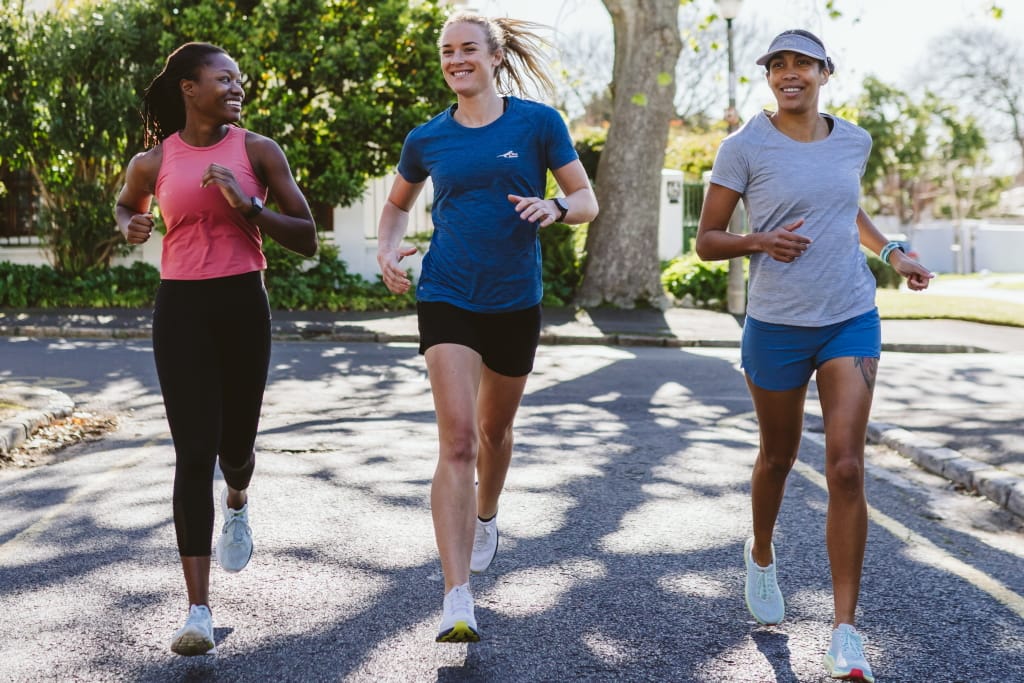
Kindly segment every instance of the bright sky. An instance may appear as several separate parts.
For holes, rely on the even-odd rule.
[[[1004,10],[1004,17],[997,22],[988,12],[993,0],[836,0],[836,6],[844,15],[838,20],[829,19],[824,11],[825,0],[744,0],[734,24],[738,32],[745,22],[768,40],[780,31],[791,28],[807,28],[822,38],[837,65],[837,79],[833,81],[832,97],[842,100],[857,92],[864,76],[874,74],[886,83],[907,87],[931,40],[952,28],[972,24],[1000,27],[1016,36],[1024,35],[1024,3],[1020,0],[995,0]],[[550,25],[570,33],[586,30],[611,37],[611,20],[601,0],[468,0],[467,4],[484,14],[492,16],[510,16]],[[755,65],[737,64],[737,71],[749,78],[760,77],[763,72]],[[763,102],[763,97],[755,97],[746,105],[755,111]],[[713,12],[714,3],[709,0],[697,0],[700,5]],[[753,112],[743,111],[745,118]],[[768,95],[766,87],[761,94]]]
[[[992,0],[836,0],[835,5],[844,15],[833,21],[824,10],[825,0],[744,0],[733,23],[736,36],[756,34],[765,42],[751,50],[747,45],[746,55],[760,54],[774,35],[789,28],[806,28],[822,38],[837,66],[837,75],[822,92],[822,106],[847,102],[858,96],[865,75],[874,75],[886,83],[908,90],[921,81],[941,92],[941,79],[921,69],[930,41],[951,29],[968,25],[992,27],[1017,37],[1024,35],[1024,0],[993,0],[1005,12],[1000,20],[993,19],[989,11]],[[570,35],[582,31],[606,36],[611,41],[612,32],[610,16],[601,0],[467,0],[465,4],[485,15],[515,17],[548,25]],[[762,107],[774,104],[759,66],[737,61],[737,72],[757,84],[744,100],[741,86],[739,107],[742,118],[748,119]],[[1017,164],[1017,152],[1007,155],[1006,150],[990,149],[999,163]],[[715,10],[714,0],[694,0],[707,14]],[[726,83],[723,73],[722,98],[725,102]]]

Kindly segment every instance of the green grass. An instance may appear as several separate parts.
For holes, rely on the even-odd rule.
[[[925,295],[912,292],[889,289],[878,289],[876,299],[880,314],[883,319],[955,319],[976,322],[1020,327],[1024,327],[1024,304],[974,297],[949,296],[929,294]]]

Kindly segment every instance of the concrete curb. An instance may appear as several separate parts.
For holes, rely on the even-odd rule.
[[[625,333],[599,334],[570,334],[542,331],[539,342],[543,345],[586,345],[639,346],[677,348],[740,348],[740,339],[712,339],[682,338],[670,335]],[[326,325],[310,324],[296,325],[291,323],[272,327],[272,338],[276,341],[314,341],[382,343],[419,343],[418,334],[387,333],[362,330],[336,330]],[[72,326],[0,325],[0,336],[55,337],[82,339],[149,339],[152,333],[150,328],[113,328]],[[883,343],[882,350],[888,352],[947,354],[978,353],[992,353],[989,349],[971,345],[906,343]]]
[[[906,430],[890,424],[870,422],[868,428],[869,442],[887,446],[915,463],[924,469],[965,487],[984,496],[1001,507],[1024,518],[1024,478],[964,456],[957,451],[940,446],[926,439],[915,436]]]
[[[15,417],[0,423],[0,456],[5,456],[26,441],[36,429],[50,424],[54,421],[71,415],[75,404],[71,398],[59,391],[18,385],[4,385],[4,397],[29,407],[26,411],[18,413]]]

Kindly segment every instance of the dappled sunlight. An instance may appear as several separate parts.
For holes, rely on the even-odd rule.
[[[577,381],[585,375],[596,373],[620,362],[636,358],[635,354],[623,347],[588,347],[586,353],[570,356],[545,353],[543,346],[537,355],[534,371],[530,376],[527,388],[530,393],[538,393],[561,383]]]
[[[522,483],[517,475],[516,483],[508,487],[502,499],[500,511],[501,534],[520,539],[538,539],[562,530],[566,526],[569,514],[576,504],[573,499],[557,491],[543,492],[523,490],[517,487]]]
[[[771,663],[758,647],[753,635],[748,635],[738,642],[718,652],[710,653],[706,661],[697,663],[692,671],[693,681],[718,681],[764,683],[782,680],[795,680],[789,677],[779,677]],[[742,672],[742,677],[737,676],[738,669]]]
[[[558,606],[567,593],[583,584],[606,578],[606,569],[603,563],[587,558],[566,559],[558,564],[544,567],[533,567],[503,574],[496,580],[494,587],[478,595],[478,604],[494,612],[508,617],[521,618],[533,616]]]
[[[258,595],[268,588],[261,582],[271,575],[288,577],[286,586],[275,586],[271,590],[287,590],[287,600],[259,600],[260,621],[274,625],[264,638],[265,646],[271,647],[283,637],[322,634],[336,627],[339,617],[356,620],[363,618],[362,614],[373,609],[383,593],[393,588],[393,580],[382,574],[365,570],[342,563],[310,562],[305,558],[278,556],[271,559],[274,571],[263,577],[259,566],[254,566],[250,576],[252,595]],[[252,607],[244,604],[225,604],[221,597],[223,608],[233,611]],[[247,569],[236,578],[241,579],[251,570]]]
[[[255,536],[260,538],[261,547],[273,553],[290,553],[316,548],[337,563],[365,568],[393,569],[416,566],[434,561],[436,554],[429,504],[429,477],[414,481],[408,480],[408,473],[385,462],[367,464],[364,457],[348,453],[333,453],[329,463],[309,462],[288,454],[267,454],[259,468],[259,478],[254,480],[252,522]],[[277,494],[279,479],[283,487],[296,476],[301,476],[302,493],[300,498]],[[288,525],[275,525],[261,532],[259,521],[261,517],[290,520]],[[298,462],[304,463],[303,472],[296,469]],[[401,547],[402,552],[391,552],[394,547]]]
[[[686,598],[715,599],[730,597],[736,593],[738,585],[742,585],[743,577],[739,572],[734,572],[735,576],[724,577],[722,570],[716,570],[715,576],[697,572],[675,573],[660,577],[657,582],[659,588],[666,593]]]
[[[747,455],[711,442],[699,442],[666,458],[663,464],[652,467],[652,475],[667,481],[683,483],[689,486],[703,486],[715,489],[724,489],[745,486],[750,480],[752,464],[755,456],[753,452]]]
[[[637,659],[642,656],[642,648],[638,647],[639,643],[616,638],[596,631],[591,631],[581,635],[581,639],[584,645],[599,662],[609,666],[621,666]]]
[[[731,492],[712,498],[704,496],[687,487],[677,486],[677,496],[666,496],[667,486],[660,483],[657,488],[662,497],[649,499],[624,514],[617,530],[603,538],[599,543],[601,550],[607,553],[648,555],[655,554],[677,554],[722,547],[742,541],[748,533],[748,523],[744,513],[749,507],[748,497],[741,493]]]

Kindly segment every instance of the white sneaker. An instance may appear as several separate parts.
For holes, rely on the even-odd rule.
[[[774,543],[771,547],[772,561],[768,567],[761,567],[753,559],[752,554],[753,538],[749,538],[746,542],[744,548],[746,570],[745,597],[748,609],[755,619],[762,624],[771,625],[778,624],[783,620],[785,612],[784,600],[777,581]]]
[[[830,647],[824,658],[824,666],[832,679],[855,680],[870,683],[874,683],[875,678],[864,655],[862,638],[852,625],[843,623],[832,632]]]
[[[456,586],[447,593],[444,598],[442,619],[435,642],[476,642],[480,640],[480,635],[477,628],[474,612],[473,600],[468,583]]]
[[[499,536],[495,516],[487,522],[483,522],[477,517],[475,524],[475,532],[470,565],[471,573],[481,573],[488,568],[496,554]]]
[[[207,605],[191,605],[187,619],[183,627],[176,632],[171,643],[171,650],[179,655],[192,656],[207,654],[215,651],[215,644],[213,631],[212,614]]]
[[[226,486],[221,493],[221,508],[224,521],[221,534],[217,543],[217,559],[222,568],[229,572],[238,572],[246,567],[253,553],[252,533],[248,520],[248,502],[239,510],[230,509],[227,503],[228,489]]]

